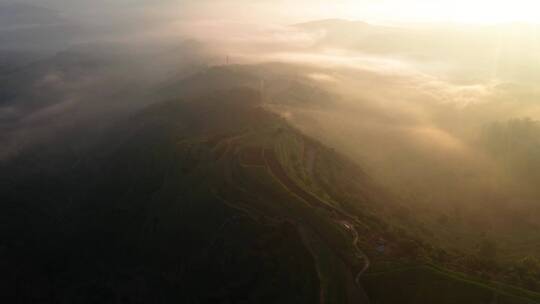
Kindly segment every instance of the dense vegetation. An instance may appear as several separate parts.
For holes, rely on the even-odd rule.
[[[494,299],[502,303],[528,303],[540,299],[536,294],[490,281],[494,267],[489,258],[494,250],[488,243],[477,257],[444,250],[431,243],[421,224],[405,212],[402,203],[383,189],[359,167],[336,152],[303,135],[278,116],[264,109],[259,93],[250,89],[221,90],[194,98],[157,103],[115,126],[92,145],[80,145],[87,140],[73,137],[33,149],[2,165],[1,198],[3,204],[1,216],[2,296],[6,301],[62,303],[165,302],[202,303],[246,302],[267,303],[360,303],[392,303],[398,296],[403,303],[447,302],[486,303]],[[527,260],[523,280],[534,277],[534,260]],[[387,294],[388,285],[400,292]]]

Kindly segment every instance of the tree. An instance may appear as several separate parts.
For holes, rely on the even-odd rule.
[[[497,245],[493,240],[489,239],[484,239],[479,245],[478,256],[483,259],[491,261],[494,261],[497,256],[497,249],[498,249]]]
[[[527,274],[525,273],[536,275],[540,274],[540,262],[536,258],[528,256],[519,261],[518,266],[519,272],[522,274]]]

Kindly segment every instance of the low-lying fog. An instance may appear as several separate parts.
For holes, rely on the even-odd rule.
[[[473,226],[481,234],[510,233],[516,225],[532,230],[539,228],[535,220],[540,210],[538,185],[540,179],[540,108],[538,104],[540,72],[540,35],[536,25],[516,24],[491,26],[446,24],[382,25],[340,20],[328,20],[297,24],[257,22],[253,17],[248,19],[217,17],[216,8],[206,2],[193,11],[190,1],[161,1],[150,4],[141,1],[95,2],[84,4],[51,0],[38,3],[0,2],[0,158],[8,159],[36,141],[45,142],[78,124],[86,130],[113,122],[119,113],[125,114],[157,100],[163,84],[195,74],[213,65],[258,65],[271,68],[273,62],[292,66],[281,73],[289,81],[298,81],[328,93],[323,103],[286,103],[287,95],[269,95],[271,109],[286,116],[294,125],[353,159],[410,205],[419,216],[437,213],[459,223],[452,228],[464,233]],[[203,19],[205,6],[211,16]],[[425,217],[426,222],[438,220]]]
[[[539,228],[536,220],[540,210],[538,184],[540,180],[540,113],[538,78],[540,73],[538,26],[519,24],[491,26],[468,25],[379,26],[365,23],[339,20],[325,20],[283,27],[251,27],[234,35],[220,35],[215,26],[210,26],[211,42],[239,63],[276,62],[294,64],[295,70],[287,75],[294,81],[300,81],[330,93],[324,103],[287,103],[287,96],[269,94],[273,110],[284,115],[297,127],[354,159],[411,206],[411,211],[428,223],[440,222],[440,218],[450,218],[453,224],[442,228],[455,236],[477,234],[478,238],[495,237],[519,244],[513,233],[519,232],[522,239],[528,239]],[[241,26],[224,24],[225,33],[236,33]]]

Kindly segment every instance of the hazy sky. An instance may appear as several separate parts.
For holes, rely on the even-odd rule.
[[[537,22],[540,18],[540,11],[537,1],[531,0],[516,0],[512,1],[498,0],[345,0],[323,1],[296,0],[298,1],[261,1],[269,10],[286,17],[303,19],[316,18],[329,18],[334,17],[360,19],[368,21],[397,22],[457,22],[490,23],[521,21],[528,22]]]
[[[530,22],[538,22],[540,18],[540,5],[534,0],[516,0],[512,1],[500,0],[330,0],[202,0],[196,1],[164,0],[170,4],[177,4],[177,9],[181,11],[183,9],[196,17],[252,19],[270,19],[275,21],[296,22],[322,18],[339,18],[360,19],[375,22],[454,22],[477,23]]]
[[[220,19],[255,22],[254,21],[283,23],[298,22],[322,18],[339,18],[360,19],[373,22],[455,22],[478,23],[527,22],[538,22],[540,18],[540,4],[534,0],[384,0],[220,0],[92,0],[77,1],[69,0],[0,0],[0,2],[25,2],[45,6],[51,6],[67,14],[75,14],[80,18],[88,17],[97,20],[113,15],[121,20],[125,18],[151,18],[160,19],[179,18],[183,20],[196,20]]]

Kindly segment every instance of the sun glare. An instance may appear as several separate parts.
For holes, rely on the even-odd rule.
[[[520,22],[530,22],[534,23],[540,20],[540,2],[533,0],[503,1],[473,1],[461,0],[453,2],[455,6],[449,5],[448,10],[451,21],[470,23],[497,23]],[[452,1],[447,1],[451,3]]]
[[[511,1],[491,0],[411,0],[361,1],[348,0],[339,2],[335,5],[333,14],[337,13],[347,18],[374,21],[399,22],[444,22],[490,24],[517,22],[540,23],[540,1],[532,0],[517,0]]]

